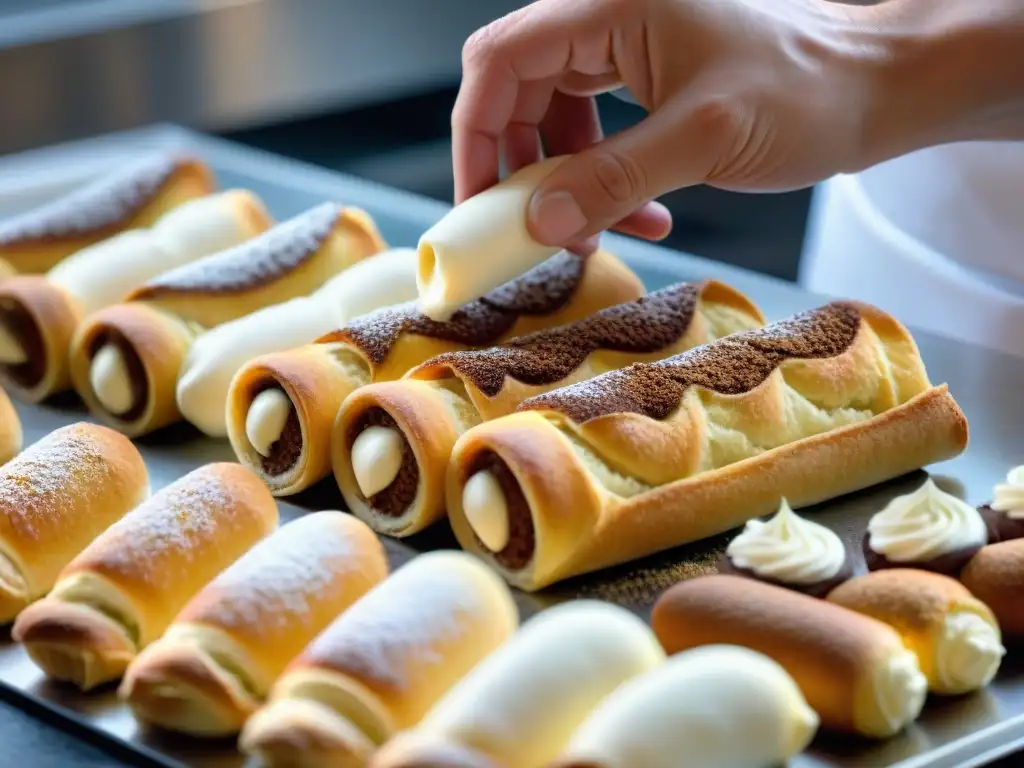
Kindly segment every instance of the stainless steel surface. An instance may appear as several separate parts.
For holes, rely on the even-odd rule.
[[[292,117],[324,108],[341,109],[390,99],[458,82],[463,40],[478,27],[524,4],[519,0],[343,0],[51,0],[45,3],[19,3],[11,10],[0,3],[0,92],[3,96],[3,118],[0,122],[0,153],[167,120],[207,130],[225,130],[283,117]]]
[[[797,768],[852,767],[946,768],[982,765],[1024,746],[1024,651],[1012,650],[996,681],[985,691],[971,696],[930,702],[921,719],[897,737],[877,744],[822,735],[807,753],[791,763]],[[947,381],[970,419],[971,447],[962,457],[929,468],[938,481],[976,505],[987,500],[991,489],[1011,466],[1024,461],[1024,414],[1017,405],[1017,391],[1024,383],[1024,360],[976,349],[925,334],[916,335],[934,381]],[[186,144],[196,147],[215,167],[222,183],[249,186],[260,193],[278,218],[292,215],[325,198],[360,205],[373,215],[387,238],[393,245],[412,245],[423,230],[444,213],[446,207],[424,199],[232,145],[166,128],[127,136],[133,153],[143,146]],[[85,696],[44,681],[19,648],[0,641],[0,684],[50,704],[68,716],[78,717],[110,735],[199,768],[241,765],[241,759],[226,745],[203,745],[184,739],[145,733],[115,702],[111,691]],[[725,536],[560,585],[535,596],[517,596],[524,617],[556,602],[585,595],[621,603],[645,617],[660,590],[694,572],[694,564],[704,563],[725,544]],[[622,238],[610,237],[606,244],[632,264],[650,290],[678,280],[715,276],[749,293],[773,319],[819,304],[824,300],[776,280]],[[198,437],[189,429],[174,429],[139,442],[159,487],[202,463],[231,456],[226,444]],[[859,541],[869,517],[895,495],[913,489],[926,475],[922,472],[806,511],[853,543]],[[83,416],[70,405],[20,408],[30,441],[58,426]],[[423,550],[454,544],[442,525],[408,542],[386,542],[396,565]],[[304,508],[336,508],[342,501],[329,482],[292,501]],[[92,144],[74,147],[71,152],[88,157]],[[283,518],[298,514],[297,507],[282,505]],[[52,161],[58,154],[37,153],[36,160]],[[0,162],[0,186],[6,167]]]

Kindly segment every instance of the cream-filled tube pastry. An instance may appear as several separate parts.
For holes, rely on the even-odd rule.
[[[10,265],[14,272],[25,274],[43,274],[69,256],[126,230],[148,227],[169,211],[190,200],[212,193],[216,187],[214,175],[204,162],[189,156],[159,153],[150,155],[101,175],[68,193],[23,213],[0,222],[0,260]]]
[[[85,690],[120,677],[137,654],[161,635],[179,611],[202,587],[276,527],[278,521],[277,504],[257,478],[237,464],[222,463],[203,466],[163,489],[109,527],[62,569],[55,585],[46,597],[20,612],[11,636],[24,645],[30,657],[49,677],[70,682]]]
[[[238,319],[260,309],[311,293],[336,275],[385,247],[371,218],[361,210],[325,203],[269,230],[258,238],[163,274],[128,294],[124,303],[111,306],[86,318],[72,341],[70,360],[72,382],[91,411],[111,426],[134,438],[182,419],[177,406],[176,387],[181,368],[192,342],[204,331]]]
[[[149,496],[149,479],[144,461],[132,442],[108,428],[80,422],[58,429],[32,445],[0,468],[0,625],[10,622],[29,604],[45,595],[54,585],[61,571],[103,531]]]
[[[612,254],[602,251],[583,257],[564,252],[525,275],[461,309],[449,322],[433,322],[418,311],[414,302],[384,309],[356,319],[315,343],[284,352],[260,356],[242,367],[231,384],[227,409],[228,434],[238,459],[261,474],[276,495],[292,495],[330,474],[332,432],[341,404],[350,393],[372,382],[397,380],[417,365],[441,353],[488,346],[535,331],[578,320],[601,309],[638,298],[645,291],[638,277]]]
[[[952,578],[932,572],[907,568],[895,568],[870,573],[840,585],[828,595],[828,601],[879,620],[893,627],[901,636],[905,645],[916,654],[921,670],[928,680],[930,691],[940,695],[959,695],[983,688],[993,679],[1005,654],[999,625],[991,609],[971,594],[964,585]]]
[[[169,212],[150,228],[129,230],[85,249],[59,263],[44,276],[15,276],[0,284],[0,376],[20,398],[35,402],[70,387],[68,357],[74,332],[87,315],[122,300],[132,290],[165,270],[190,263],[262,233],[271,222],[262,202],[248,190],[231,190],[189,201]]]
[[[293,662],[275,684],[268,704],[249,719],[239,741],[244,752],[259,756],[265,766],[362,766],[368,756],[397,732],[414,726],[442,695],[510,638],[518,626],[518,613],[508,587],[479,560],[455,550],[423,554],[402,567],[335,620]]]
[[[897,497],[870,519],[862,544],[868,569],[875,570],[894,567],[922,569],[955,576],[978,550],[988,543],[989,532],[981,513],[973,506],[941,489],[929,478],[914,492]]]
[[[862,303],[835,302],[759,329],[736,334],[659,362],[635,365],[529,399],[511,415],[476,426],[461,437],[454,448],[447,483],[447,508],[461,546],[482,556],[515,585],[533,591],[563,579],[722,533],[775,510],[782,497],[796,509],[866,487],[963,452],[969,439],[966,419],[945,385],[932,386],[912,336],[894,318]],[[493,537],[490,532],[508,530],[508,536]]]
[[[735,576],[715,574],[681,582],[664,593],[654,606],[650,623],[666,651],[671,655],[700,646],[721,644],[740,645],[767,655],[786,668],[826,727],[883,739],[896,733],[918,717],[926,699],[928,684],[914,652],[906,647],[897,631],[879,620],[791,590]]]
[[[0,387],[0,465],[2,465],[19,453],[23,443],[23,432],[20,419],[5,391]]]
[[[312,342],[358,317],[386,306],[408,302],[415,298],[416,253],[412,248],[396,248],[364,259],[330,280],[311,295],[268,307],[217,327],[197,338],[191,347],[182,367],[176,390],[178,408],[186,419],[209,436],[224,438],[227,434],[225,411],[231,381],[244,364],[261,355],[284,351]]]
[[[307,515],[287,524],[255,546],[215,578],[188,603],[161,638],[144,650],[129,666],[118,692],[139,718],[167,729],[199,736],[222,736],[237,733],[247,719],[258,707],[283,669],[331,622],[389,574],[385,549],[370,529],[354,517],[332,510]]]
[[[415,728],[393,739],[371,761],[372,768],[426,768],[441,764],[440,756],[461,754],[459,765],[510,768],[543,768],[558,757],[578,727],[605,698],[627,681],[661,667],[665,654],[651,630],[641,619],[622,608],[604,602],[581,600],[556,606],[527,621],[513,639],[491,655],[435,705]]]
[[[714,645],[693,649],[673,656],[662,666],[622,685],[598,706],[579,729],[552,768],[758,768],[782,765],[806,748],[817,731],[819,719],[785,669],[763,654],[735,645]]]
[[[1024,466],[1018,466],[1008,472],[1004,481],[995,485],[991,502],[980,507],[979,511],[988,526],[990,544],[1024,537]]]
[[[601,311],[576,322],[513,339],[494,347],[445,353],[413,369],[400,381],[371,384],[356,391],[343,404],[334,427],[332,462],[335,476],[350,509],[379,532],[402,537],[416,533],[442,517],[445,511],[445,474],[456,439],[475,424],[505,415],[529,397],[634,363],[665,358],[722,336],[761,325],[764,320],[759,310],[743,295],[716,280],[697,283],[681,283]],[[501,532],[482,532],[492,540]]]
[[[418,245],[419,262],[417,275],[420,311],[435,321],[447,321],[462,306],[487,294],[492,290],[521,275],[557,254],[559,249],[537,243],[527,230],[527,209],[533,192],[565,157],[555,157],[521,169],[503,181],[456,206],[420,237]]]

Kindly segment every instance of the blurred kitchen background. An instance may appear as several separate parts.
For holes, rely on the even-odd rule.
[[[227,138],[450,202],[452,195],[449,117],[459,83],[461,44],[474,29],[526,3],[514,0],[0,0],[0,154],[161,121],[175,122]],[[795,279],[810,195],[806,192],[776,195],[741,195],[696,187],[665,199],[678,221],[668,246],[789,279]],[[606,132],[618,131],[643,116],[639,109],[611,97],[602,97],[601,106]]]

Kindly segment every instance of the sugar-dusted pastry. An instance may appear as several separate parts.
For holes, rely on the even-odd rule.
[[[62,569],[54,587],[46,597],[20,612],[11,637],[24,644],[30,657],[49,677],[72,682],[85,691],[120,676],[140,651],[158,638],[188,601],[215,576],[276,528],[278,517],[276,503],[256,477],[236,464],[222,463],[203,466],[166,487],[106,529]]]
[[[23,434],[20,419],[5,391],[0,387],[0,465],[2,465],[19,453],[23,443]]]
[[[955,579],[937,573],[907,568],[893,568],[870,573],[840,585],[828,595],[828,601],[879,620],[895,628],[906,646],[915,653],[932,692],[941,695],[959,695],[984,687],[993,679],[1005,654],[998,623],[992,611]]]
[[[784,498],[776,514],[767,521],[755,520],[748,521],[742,532],[732,540],[721,557],[718,567],[719,572],[753,578],[820,597],[853,575],[853,561],[850,553],[837,534],[824,526],[796,514]]]
[[[1024,466],[1018,466],[1009,471],[1004,482],[997,484],[993,490],[993,501],[979,508],[980,513],[987,525],[989,533],[989,542],[1006,541],[1018,538],[1024,538]]]
[[[663,665],[621,686],[599,705],[578,730],[552,768],[732,768],[762,768],[780,765],[806,748],[818,729],[819,719],[785,669],[765,655],[738,646],[713,645],[678,653]]]
[[[186,264],[246,240],[265,230],[271,221],[261,201],[249,191],[231,190],[192,200],[170,211],[150,228],[129,230],[82,250],[58,264],[44,276],[16,276],[0,283],[0,376],[20,398],[34,402],[70,387],[68,356],[74,332],[86,315],[122,300],[128,292],[167,269]]]
[[[967,445],[967,421],[945,385],[932,386],[911,334],[891,316],[861,303],[835,302],[753,331],[736,334],[659,362],[634,365],[526,400],[513,414],[475,426],[456,442],[447,481],[447,509],[461,546],[487,559],[513,584],[533,591],[565,578],[722,533],[773,511],[782,497],[799,508],[877,483],[962,452]]]
[[[453,446],[460,435],[477,423],[505,415],[529,397],[636,362],[661,359],[731,333],[755,327],[765,322],[759,310],[743,295],[720,282],[708,281],[697,283],[680,283],[568,324],[512,339],[494,347],[445,353],[411,370],[402,380],[371,384],[358,390],[344,401],[336,422],[332,444],[334,473],[349,508],[379,532],[402,537],[416,533],[445,515],[445,475]]]
[[[139,436],[181,419],[176,397],[177,378],[192,342],[204,331],[281,302],[310,294],[336,275],[385,247],[371,218],[362,211],[327,202],[271,229],[258,238],[163,274],[129,293],[124,303],[111,306],[86,318],[71,345],[70,365],[73,384],[92,412],[111,426],[131,436]]]
[[[665,592],[654,606],[650,623],[669,655],[704,645],[735,644],[766,654],[782,665],[798,684],[807,700],[828,728],[881,738],[891,736],[916,719],[924,705],[928,685],[913,651],[904,646],[899,634],[885,623],[822,600],[762,582],[734,576],[715,574],[681,582]]]
[[[250,360],[260,355],[289,350],[314,341],[330,331],[343,327],[355,318],[386,306],[408,302],[415,298],[416,253],[412,248],[396,248],[364,259],[330,280],[309,297],[302,297],[268,307],[217,327],[198,337],[192,345],[182,367],[176,390],[178,408],[187,420],[210,436],[226,437],[225,408],[230,384],[239,369]]]
[[[970,592],[988,606],[994,613],[1004,634],[1016,638],[1024,637],[1024,537],[988,545],[975,554],[960,574],[960,579]]]
[[[0,260],[7,262],[17,273],[42,275],[70,255],[126,230],[150,226],[165,213],[187,201],[213,192],[216,186],[214,176],[205,163],[195,158],[161,153],[148,156],[100,176],[64,195],[26,212],[0,222]]]
[[[329,623],[388,575],[388,564],[383,546],[366,525],[350,515],[332,511],[312,513],[287,524],[256,545],[207,585],[187,604],[161,638],[147,648],[130,664],[118,692],[140,718],[168,729],[198,736],[221,736],[236,733],[261,703],[282,671]]]
[[[259,756],[267,766],[362,765],[368,755],[397,732],[415,725],[436,701],[514,633],[518,624],[517,611],[508,587],[480,561],[459,551],[441,551],[422,555],[409,562],[351,607],[318,636],[289,667],[274,686],[268,705],[250,718],[239,741],[245,752]]]
[[[437,323],[420,314],[414,302],[365,315],[309,345],[253,359],[239,371],[229,390],[227,411],[228,433],[238,460],[260,473],[276,495],[290,495],[306,488],[331,473],[331,435],[342,402],[353,391],[372,382],[396,380],[417,365],[441,353],[489,346],[519,336],[579,319],[611,305],[633,300],[643,294],[642,282],[621,262],[608,252],[599,251],[585,258],[565,252],[485,297],[462,308],[449,322]]]
[[[437,321],[447,321],[462,306],[525,273],[555,255],[559,249],[537,243],[527,231],[527,210],[532,193],[565,157],[555,157],[524,168],[493,187],[470,198],[454,208],[421,237],[418,244],[419,263],[417,277],[419,288],[419,308],[426,316]]]
[[[988,543],[989,533],[984,519],[975,507],[941,489],[929,478],[914,492],[897,497],[870,519],[863,541],[865,560],[869,569],[874,570],[893,567],[922,569],[955,576],[978,550]]]
[[[145,464],[137,449],[126,438],[107,428],[85,423],[78,423],[55,430],[0,467],[0,624],[8,624],[24,608],[50,591],[64,567],[104,530],[149,496],[149,480]]]

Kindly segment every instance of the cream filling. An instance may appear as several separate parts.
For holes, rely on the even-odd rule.
[[[400,430],[391,427],[371,426],[358,435],[351,447],[351,459],[353,472],[360,491],[364,497],[369,498],[390,486],[398,476],[403,461],[403,436]]]
[[[19,365],[27,362],[27,353],[14,334],[2,323],[0,323],[0,364],[9,365]]]
[[[481,542],[492,552],[500,552],[508,545],[510,538],[509,516],[507,501],[498,480],[492,472],[480,471],[471,476],[466,483],[463,491],[462,502],[464,514],[469,525]]]
[[[1020,466],[1011,470],[1007,475],[1006,482],[995,486],[994,491],[994,498],[991,508],[996,511],[1006,513],[1008,518],[1015,519],[1024,518],[1024,466]]]
[[[120,350],[112,344],[106,344],[97,351],[89,370],[89,385],[97,399],[106,410],[115,415],[129,412],[133,405],[131,376],[128,372],[128,367]]]
[[[988,684],[994,677],[1006,652],[998,629],[976,613],[959,611],[951,613],[946,617],[935,649],[934,670],[939,692],[956,695],[979,689]]]
[[[270,456],[272,447],[281,437],[292,408],[291,400],[281,389],[272,388],[263,391],[255,397],[248,410],[245,426],[247,439],[256,451],[265,458]]]
[[[892,735],[917,718],[923,708],[928,688],[927,680],[920,670],[916,656],[910,650],[902,649],[881,663],[876,664],[872,680],[872,685],[879,722],[861,723],[868,735],[879,736]]]

